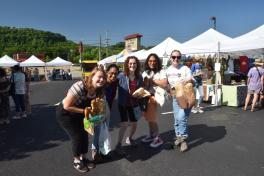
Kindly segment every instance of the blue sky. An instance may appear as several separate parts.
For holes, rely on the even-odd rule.
[[[107,31],[110,44],[114,44],[118,42],[123,41],[125,36],[134,33],[139,33],[143,35],[142,44],[146,46],[157,44],[169,36],[180,42],[186,41],[194,37],[212,27],[213,22],[209,19],[212,15],[216,17],[216,24],[217,30],[231,37],[236,37],[245,33],[263,24],[264,24],[264,1],[258,0],[129,0],[34,0],[1,0],[0,23],[1,26],[26,27],[59,33],[76,42],[82,41],[88,44],[98,44],[100,34],[104,43]]]

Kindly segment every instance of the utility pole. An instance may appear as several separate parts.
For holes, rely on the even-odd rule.
[[[101,47],[102,43],[101,40],[101,36],[100,34],[99,45],[99,60],[101,60]]]
[[[108,51],[109,41],[110,39],[108,37],[108,30],[106,30],[106,57],[108,57]]]

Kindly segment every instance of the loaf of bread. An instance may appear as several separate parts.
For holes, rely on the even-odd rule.
[[[103,114],[105,110],[105,104],[104,99],[100,98],[95,98],[97,99],[93,99],[91,102],[91,109],[90,114],[93,116],[101,114]]]

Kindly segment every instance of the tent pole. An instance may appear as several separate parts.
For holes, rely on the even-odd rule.
[[[220,106],[221,104],[221,88],[219,88],[219,85],[221,85],[221,78],[220,69],[221,71],[220,56],[220,42],[217,43],[218,47],[216,62],[218,66],[219,64],[220,66],[219,66],[220,68],[216,70],[215,87],[215,106]],[[218,97],[218,92],[220,92],[220,97]],[[217,100],[220,99],[220,101]]]
[[[49,81],[47,75],[46,65],[45,63],[44,69],[44,73],[46,81]]]

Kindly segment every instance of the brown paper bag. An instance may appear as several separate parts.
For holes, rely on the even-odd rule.
[[[192,108],[195,104],[195,95],[192,83],[188,83],[184,85],[182,84],[176,84],[175,87],[175,96],[177,101],[179,105],[182,109]]]

